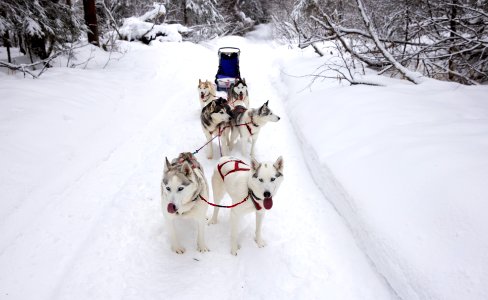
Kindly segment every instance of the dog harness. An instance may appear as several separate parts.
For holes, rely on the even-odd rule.
[[[252,124],[255,127],[259,127],[259,125],[254,123],[253,117],[251,114],[251,121],[247,123],[239,124],[234,125],[237,126],[246,126],[247,130],[248,130],[250,135],[253,135],[252,129],[250,125],[248,124]],[[241,114],[247,111],[247,108],[243,106],[239,105],[237,105],[232,112],[234,115],[239,114]]]
[[[253,136],[253,133],[251,127],[248,125],[251,124],[255,127],[259,127],[259,125],[255,124],[252,115],[251,117],[251,122],[250,122],[243,124],[247,126],[246,127],[248,130],[251,136],[252,134]]]
[[[246,168],[240,167],[240,164],[247,166],[249,166],[241,160],[229,160],[219,165],[218,164],[217,169],[223,181],[225,177],[231,173],[239,171],[249,171],[250,169],[251,168]],[[222,172],[222,170],[223,166],[230,162],[234,162],[234,169],[231,170],[224,175]]]
[[[198,166],[198,161],[194,158],[185,159],[183,158],[179,158],[178,161],[179,164],[183,164],[185,161],[189,163],[191,165],[192,169],[198,169],[202,171],[203,171],[199,165]]]
[[[224,179],[225,181],[225,177],[230,174],[235,172],[242,171],[249,171],[250,169],[251,168],[242,167],[239,165],[244,165],[248,167],[248,165],[241,160],[233,159],[232,159],[219,164],[218,163],[217,169],[223,181]],[[234,207],[244,202],[249,198],[251,199],[257,211],[262,209],[261,205],[255,200],[262,200],[253,194],[255,193],[253,193],[251,189],[249,192],[247,196],[241,201],[229,207]],[[222,171],[223,166],[227,164],[227,163],[231,163],[233,162],[235,167],[226,173],[224,175]],[[203,199],[206,202],[211,204],[204,199]]]

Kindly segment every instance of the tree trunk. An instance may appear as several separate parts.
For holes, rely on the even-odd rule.
[[[44,37],[34,36],[30,37],[29,37],[28,41],[31,52],[31,54],[33,54],[42,60],[48,58],[48,54],[46,50],[46,41]]]
[[[452,46],[455,43],[454,38],[457,31],[456,21],[457,15],[457,9],[456,5],[458,4],[458,0],[453,0],[452,3],[450,14],[450,38],[451,38],[450,42]],[[452,54],[457,51],[456,47],[454,46],[449,47],[449,52],[451,55],[448,62],[448,66],[449,72],[448,77],[451,82],[454,78],[455,65],[454,58]]]
[[[12,63],[11,56],[10,48],[11,46],[9,35],[9,31],[7,30],[3,38],[3,45],[6,47],[8,60],[9,63]]]
[[[184,1],[183,8],[183,23],[186,26],[190,25],[188,24],[189,20],[188,16],[188,12],[187,8],[186,1]]]
[[[11,45],[8,28],[5,32],[6,33],[2,36],[3,44],[6,48],[7,52],[8,60],[9,63],[13,62],[11,60],[11,56],[10,49]],[[4,10],[0,11],[0,16],[4,18],[6,17],[6,14]]]
[[[89,29],[88,36],[88,42],[94,45],[99,46],[98,27],[96,12],[95,0],[83,0],[85,22]]]

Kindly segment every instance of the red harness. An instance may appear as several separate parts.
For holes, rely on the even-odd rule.
[[[249,168],[241,167],[240,164],[247,166],[249,166],[241,160],[229,160],[221,164],[218,164],[217,169],[223,181],[224,179],[225,181],[225,176],[238,171],[248,171],[251,169]],[[232,207],[234,207],[244,202],[250,197],[252,201],[257,211],[262,209],[261,205],[257,202],[255,198],[258,198],[251,192],[241,201],[231,206]],[[233,169],[229,171],[225,174],[223,174],[222,169],[225,164],[230,163],[230,162],[234,162],[234,169]]]
[[[217,166],[218,171],[222,178],[223,181],[225,177],[231,173],[239,171],[248,171],[251,169],[249,168],[243,168],[238,165],[240,164],[244,164],[242,165],[249,166],[241,160],[229,160]],[[230,162],[235,162],[234,169],[231,170],[224,175],[222,172],[222,169],[225,164],[229,163]]]
[[[185,161],[191,164],[192,169],[197,169],[202,170],[198,163],[198,162],[195,158],[191,158],[187,159],[179,158],[178,161],[178,163],[183,164]]]
[[[237,124],[234,125],[237,126],[246,126],[247,130],[249,131],[250,135],[253,135],[253,133],[250,125],[248,124],[251,124],[256,127],[260,127],[256,124],[255,125],[253,118],[251,114],[251,121],[247,123]],[[234,115],[239,114],[241,114],[247,111],[247,108],[243,106],[239,105],[238,105],[234,107],[233,111],[232,111]]]

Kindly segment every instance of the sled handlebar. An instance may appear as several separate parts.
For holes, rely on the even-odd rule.
[[[224,52],[225,53],[238,53],[236,54],[240,55],[240,49],[235,47],[222,47],[218,49],[218,54],[220,57],[220,54]],[[226,50],[232,50],[230,51],[224,51]]]

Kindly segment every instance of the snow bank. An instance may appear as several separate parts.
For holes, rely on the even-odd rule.
[[[416,86],[400,81],[388,80],[388,87],[354,86],[338,86],[336,81],[326,81],[313,85],[311,89],[304,89],[310,80],[289,77],[287,82],[290,87],[287,108],[302,141],[312,173],[325,194],[349,224],[363,248],[400,297],[404,299],[488,299],[488,220],[485,215],[488,210],[488,102],[488,86],[470,87],[431,80]],[[293,75],[311,74],[323,61],[310,51],[284,62],[284,72]]]

